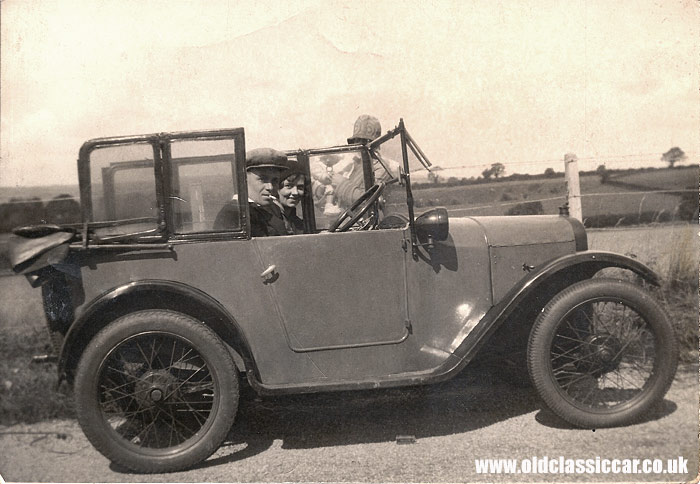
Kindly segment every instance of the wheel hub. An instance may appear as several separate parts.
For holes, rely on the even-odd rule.
[[[147,372],[141,376],[136,384],[135,393],[136,398],[140,406],[145,407],[150,407],[162,402],[171,397],[176,390],[176,378],[166,370],[155,370]]]
[[[153,402],[157,402],[161,400],[162,399],[164,395],[162,389],[158,388],[153,388],[150,392],[150,398]]]
[[[606,373],[615,369],[618,365],[621,359],[622,347],[618,338],[612,335],[604,334],[597,334],[588,337],[584,346],[584,360],[587,362],[588,370],[598,375]]]

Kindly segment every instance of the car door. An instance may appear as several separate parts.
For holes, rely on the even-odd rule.
[[[305,352],[402,343],[409,335],[406,290],[405,252],[402,247],[405,236],[403,229],[314,234],[253,239],[262,267],[268,272],[266,285],[271,292],[277,314],[285,332],[290,348],[297,352]]]

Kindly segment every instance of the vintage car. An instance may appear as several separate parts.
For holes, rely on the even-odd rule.
[[[12,267],[42,291],[47,321],[58,351],[58,376],[73,386],[78,421],[92,444],[111,461],[138,472],[167,472],[187,468],[209,457],[227,437],[237,412],[241,379],[261,395],[369,389],[428,384],[453,377],[484,349],[506,340],[520,370],[526,368],[541,399],[552,411],[575,426],[592,428],[625,425],[640,419],[668,390],[677,368],[677,341],[667,315],[642,284],[658,284],[658,277],[642,263],[614,253],[588,250],[584,225],[566,214],[511,217],[450,217],[443,207],[415,216],[410,175],[431,165],[402,122],[372,142],[285,152],[305,168],[306,191],[298,212],[304,223],[304,234],[251,238],[246,178],[244,129],[234,129],[93,139],[81,146],[78,162],[82,224],[18,227],[11,251]],[[361,170],[364,194],[341,205],[339,189],[323,173],[342,174],[352,162]],[[224,204],[239,201],[239,220],[229,229],[214,229],[214,218]]]

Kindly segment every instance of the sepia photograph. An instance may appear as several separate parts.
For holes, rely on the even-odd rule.
[[[0,482],[409,483],[522,483],[697,482],[700,476],[699,303],[700,225],[700,3],[696,0],[517,0],[509,2],[478,0],[4,0],[0,1]]]

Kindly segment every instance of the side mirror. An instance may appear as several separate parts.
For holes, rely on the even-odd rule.
[[[415,219],[416,234],[421,244],[430,250],[434,247],[434,241],[443,241],[447,239],[449,232],[449,223],[447,210],[441,207],[427,211]]]

